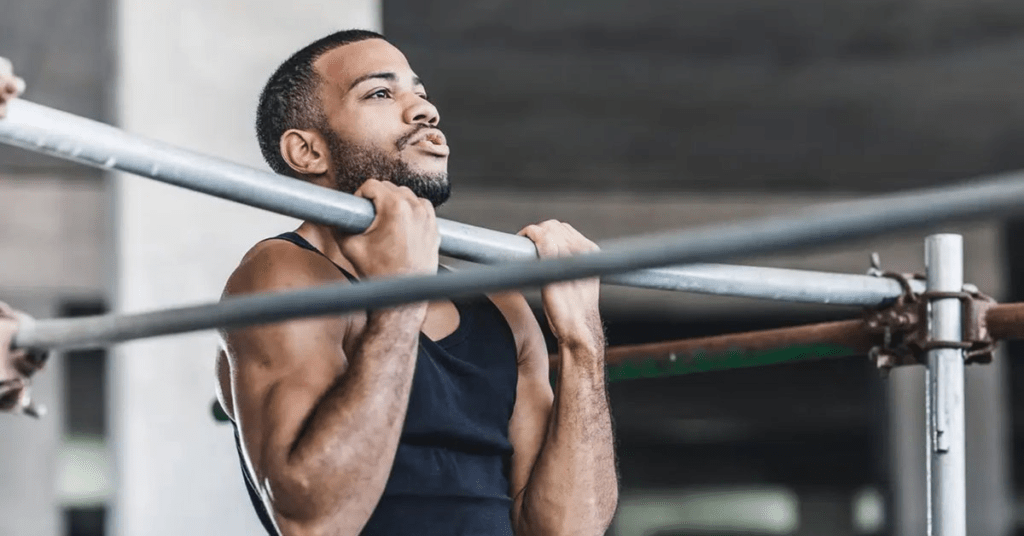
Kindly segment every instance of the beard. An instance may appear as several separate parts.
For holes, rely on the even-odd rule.
[[[417,172],[411,169],[409,165],[396,156],[389,155],[380,149],[360,146],[344,141],[331,128],[321,130],[328,145],[332,165],[335,172],[335,186],[338,190],[352,194],[369,179],[376,179],[407,187],[418,197],[429,200],[436,209],[449,199],[451,190],[447,172],[427,173]],[[396,144],[396,149],[401,150],[410,138],[421,129],[417,129],[401,138]]]

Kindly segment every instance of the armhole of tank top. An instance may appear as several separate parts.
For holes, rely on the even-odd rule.
[[[346,278],[352,284],[358,283],[358,278],[337,264],[326,255],[297,233],[293,232],[287,232],[270,238],[265,240],[281,240],[292,244],[300,248],[317,254],[325,259],[337,268]]]

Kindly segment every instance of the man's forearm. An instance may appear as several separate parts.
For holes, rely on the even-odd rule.
[[[614,513],[618,495],[613,435],[604,374],[604,350],[602,342],[591,345],[560,345],[560,365],[546,437],[524,493],[517,535],[582,534],[604,535]]]
[[[336,384],[331,387],[315,407],[289,452],[286,467],[298,477],[289,481],[300,484],[296,494],[309,510],[321,515],[333,508],[350,520],[365,522],[382,494],[393,462],[405,418],[416,360],[419,334],[426,306],[414,306],[371,313],[355,354],[349,360],[348,368]]]

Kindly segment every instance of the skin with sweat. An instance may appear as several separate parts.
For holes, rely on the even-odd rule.
[[[420,332],[437,341],[459,327],[459,313],[450,301],[441,301],[339,316],[308,319],[228,332],[217,364],[221,403],[240,429],[244,455],[263,499],[283,535],[359,534],[382,495],[395,456],[409,398]],[[604,376],[604,338],[598,309],[599,281],[592,279],[550,285],[543,289],[543,306],[559,345],[560,363],[555,390],[549,382],[549,358],[539,325],[523,297],[518,292],[490,295],[513,330],[518,353],[517,397],[508,433],[514,449],[510,472],[513,528],[518,536],[548,534],[604,534],[616,508],[617,488],[612,432]],[[296,230],[331,260],[279,240],[262,241],[247,253],[227,283],[225,296],[347,281],[331,261],[362,278],[434,273],[437,269],[439,242],[433,204],[407,189],[379,177],[366,180],[354,193],[374,202],[377,216],[370,228],[361,235],[344,235],[328,227],[305,223]],[[438,127],[441,118],[403,54],[383,39],[370,39],[336,47],[314,63],[321,78],[321,96],[329,127],[344,144],[401,162],[410,171],[445,182],[450,148]],[[316,131],[290,130],[281,137],[281,153],[292,168],[306,180],[337,189],[344,174],[328,140]],[[542,258],[595,251],[596,246],[567,224],[549,220],[520,231],[535,242]]]

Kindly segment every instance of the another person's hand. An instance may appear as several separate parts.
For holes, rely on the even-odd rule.
[[[598,307],[600,287],[600,279],[596,277],[550,284],[542,288],[542,300],[546,316],[553,333],[563,345],[584,345],[590,347],[604,347],[604,335]],[[568,224],[553,219],[524,228],[519,234],[530,238],[536,245],[540,258],[564,257],[598,251],[599,247]]]
[[[6,58],[0,56],[0,119],[5,117],[7,109],[7,103],[21,94],[25,88],[25,83],[23,79],[14,75],[11,62]]]
[[[20,323],[27,317],[11,308],[6,304],[0,301],[0,411],[19,414],[23,413],[36,417],[41,416],[41,411],[31,404],[30,394],[31,376],[41,368],[43,360],[24,351],[12,351],[11,345]]]

